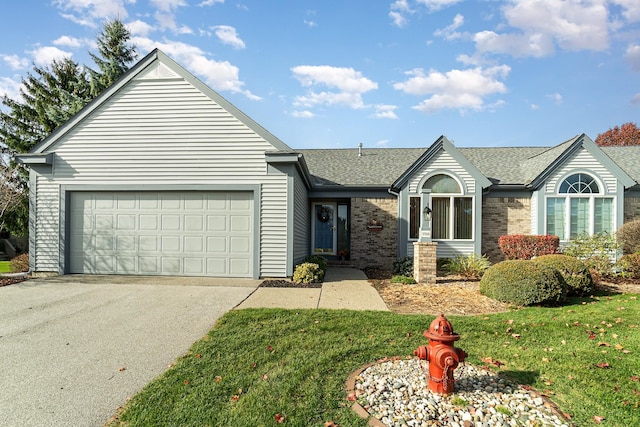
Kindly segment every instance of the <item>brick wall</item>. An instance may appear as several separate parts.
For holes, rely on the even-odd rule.
[[[414,278],[418,284],[436,284],[437,268],[437,259],[436,255],[437,249],[437,242],[414,242]]]
[[[484,197],[482,205],[482,253],[486,255],[492,262],[497,262],[504,259],[498,245],[498,240],[501,235],[514,234],[531,234],[531,199],[526,197],[519,198],[507,197]]]
[[[369,266],[379,266],[391,269],[393,263],[397,258],[397,230],[398,220],[397,215],[398,207],[397,198],[351,198],[351,263],[357,268],[363,268]],[[366,226],[372,219],[381,223],[383,227],[381,231],[369,231]]]
[[[624,223],[629,222],[635,220],[640,220],[640,198],[626,197],[624,201]]]

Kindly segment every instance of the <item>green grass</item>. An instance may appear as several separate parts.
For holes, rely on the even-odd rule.
[[[376,312],[256,309],[233,311],[223,316],[213,329],[170,369],[131,400],[120,415],[120,422],[126,426],[276,426],[276,414],[284,415],[284,426],[323,426],[325,422],[333,421],[340,426],[363,426],[367,423],[353,413],[345,394],[345,382],[350,373],[367,363],[389,356],[411,355],[417,346],[427,344],[422,334],[434,317]],[[555,308],[529,308],[502,314],[471,317],[449,317],[455,329],[462,337],[456,344],[470,354],[467,363],[484,365],[481,359],[489,357],[505,364],[495,371],[547,393],[578,426],[594,425],[593,416],[606,417],[602,425],[616,426],[639,425],[640,327],[640,304],[636,295],[616,295],[572,300],[572,305]]]
[[[0,273],[9,273],[11,272],[10,261],[0,261]]]

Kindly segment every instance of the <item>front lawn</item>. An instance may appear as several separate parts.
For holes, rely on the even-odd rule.
[[[10,261],[0,261],[0,273],[10,273],[11,271]]]
[[[111,425],[138,426],[322,426],[331,421],[342,427],[367,425],[351,411],[345,392],[345,382],[350,373],[367,363],[389,356],[411,355],[416,347],[428,343],[422,335],[434,316],[402,315],[385,312],[362,312],[338,310],[291,310],[257,309],[233,311],[225,315],[212,330],[170,369],[131,400],[120,415]],[[616,426],[639,425],[640,377],[640,305],[637,294],[625,294],[573,300],[571,305],[555,308],[528,308],[506,313],[468,317],[447,316],[462,339],[456,344],[470,354],[467,363],[484,365],[483,359],[505,363],[491,368],[548,394],[577,426],[600,425]]]

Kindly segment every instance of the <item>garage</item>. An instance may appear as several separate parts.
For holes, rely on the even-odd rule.
[[[110,192],[85,192],[69,192],[68,211],[69,272],[88,274],[178,275],[227,277],[253,277],[254,213],[252,192],[136,192],[132,191]]]

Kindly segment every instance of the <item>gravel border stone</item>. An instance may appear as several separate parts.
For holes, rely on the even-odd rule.
[[[572,426],[562,415],[554,403],[534,390],[514,383],[486,369],[468,364],[461,365],[455,370],[456,388],[454,393],[443,395],[431,392],[427,386],[428,362],[413,358],[388,358],[365,366],[351,374],[346,384],[348,400],[354,402],[353,409],[361,417],[367,419],[371,427],[422,427],[441,426],[464,427],[495,427],[540,426],[567,427]]]

